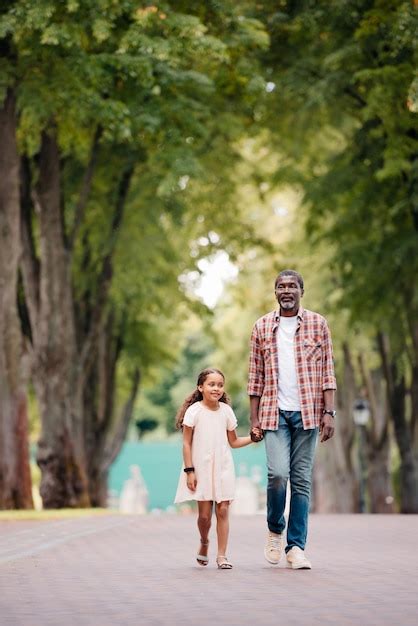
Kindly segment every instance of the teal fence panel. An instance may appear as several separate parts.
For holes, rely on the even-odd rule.
[[[137,465],[141,468],[141,472],[149,492],[149,509],[165,509],[173,504],[182,463],[182,441],[180,439],[158,442],[128,442],[123,445],[121,452],[111,467],[109,478],[109,489],[119,497],[125,480],[130,479],[130,465]],[[232,451],[236,469],[237,475],[248,475],[259,474],[260,485],[266,485],[265,457],[264,444],[256,444]]]

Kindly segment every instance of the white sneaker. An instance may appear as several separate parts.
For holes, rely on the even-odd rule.
[[[294,569],[312,569],[310,561],[306,558],[304,552],[301,548],[295,546],[290,549],[287,553],[286,557],[288,562],[288,566]]]
[[[277,565],[281,559],[284,545],[283,538],[283,534],[278,534],[268,531],[267,539],[264,550],[264,555],[266,560],[271,564]]]

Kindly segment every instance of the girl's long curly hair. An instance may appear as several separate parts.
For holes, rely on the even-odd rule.
[[[216,368],[206,368],[199,373],[197,381],[196,389],[188,396],[186,398],[176,414],[175,422],[177,430],[183,428],[183,421],[186,410],[193,404],[202,400],[203,396],[198,387],[202,385],[210,374],[216,373],[221,375],[225,382],[225,377],[222,371]],[[227,394],[224,392],[219,401],[231,405],[231,402]]]

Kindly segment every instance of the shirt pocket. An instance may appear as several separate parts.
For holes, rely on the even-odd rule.
[[[307,337],[303,342],[303,350],[305,358],[310,361],[315,361],[320,359],[322,355],[322,343],[320,339],[316,339],[311,337]]]
[[[272,354],[271,348],[267,346],[267,347],[264,348],[263,354],[264,360],[265,362],[269,362],[271,358]]]

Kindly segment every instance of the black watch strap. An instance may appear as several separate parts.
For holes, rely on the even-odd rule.
[[[323,414],[327,414],[331,415],[331,417],[335,418],[336,414],[336,410],[332,410],[324,409],[323,412]]]

